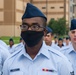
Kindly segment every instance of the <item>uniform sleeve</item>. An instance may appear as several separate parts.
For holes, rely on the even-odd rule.
[[[0,53],[0,75],[1,75],[3,66],[2,63],[3,65],[2,61],[2,58]]]
[[[7,49],[6,49],[0,46],[0,73],[2,73],[3,65],[8,56],[11,54],[8,51],[6,51]],[[1,74],[0,75],[1,75]]]
[[[74,75],[74,72],[72,66],[70,62],[65,60],[62,60],[62,61],[58,63],[58,72],[59,74],[57,75]]]
[[[3,74],[1,75],[9,75],[8,69],[8,65],[9,65],[7,61],[7,59],[4,63],[2,72]]]
[[[3,62],[7,59],[8,56],[9,58],[10,54],[8,50],[4,48],[3,48],[1,49],[0,50],[1,55]]]

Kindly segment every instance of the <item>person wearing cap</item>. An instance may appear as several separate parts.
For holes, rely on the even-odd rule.
[[[14,48],[15,50],[14,42],[12,38],[10,38],[9,41],[8,49],[10,53],[11,54],[15,52]]]
[[[75,75],[76,75],[76,19],[72,19],[71,22],[70,31],[69,32],[69,36],[71,40],[71,43],[69,47],[64,50],[62,50],[62,53],[66,55],[70,62],[72,63]]]
[[[48,33],[44,36],[44,40],[47,45],[52,46],[53,45],[52,40],[53,36],[52,29],[51,28],[47,26],[46,28],[47,32]]]
[[[22,38],[23,37],[20,37],[20,41],[18,42],[25,44]]]
[[[66,37],[63,37],[63,44],[66,45]]]
[[[64,47],[63,40],[64,39],[60,38],[58,40],[58,44],[59,48],[60,48]]]
[[[71,42],[70,37],[68,35],[66,38],[66,42],[65,46],[70,46]]]
[[[53,37],[53,32],[51,28],[47,26],[46,27],[46,32],[47,32],[45,36],[44,35],[44,40],[46,44],[46,45],[51,46],[51,47],[56,49],[57,50],[61,49],[52,41]]]
[[[53,49],[49,46],[46,45],[43,41],[43,37],[46,33],[46,23],[47,19],[43,13],[35,6],[30,3],[27,3],[26,10],[23,15],[22,18],[22,24],[20,25],[21,29],[21,36],[23,39],[25,43],[25,46],[21,46],[20,44],[20,48],[18,45],[18,49],[16,46],[17,51],[13,54],[5,61],[3,69],[3,75],[72,75],[72,72],[73,70],[70,63],[69,63],[67,59],[64,59],[64,56],[54,51],[54,49]]]
[[[54,42],[57,46],[58,42],[58,37],[56,35],[54,38]]]
[[[21,36],[19,42],[22,43],[23,42],[23,38],[22,40]]]

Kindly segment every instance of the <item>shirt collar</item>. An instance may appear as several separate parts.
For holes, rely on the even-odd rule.
[[[39,52],[38,52],[37,56],[41,55],[41,54],[49,59],[50,58],[49,51],[47,50],[49,50],[46,44],[44,43],[46,42],[43,42],[42,47],[41,47]],[[28,55],[26,52],[26,50],[23,46],[22,48],[22,52],[21,50],[20,56],[24,55],[25,56],[27,57]]]
[[[72,43],[69,47],[68,53],[70,54],[71,52],[75,52],[74,47],[73,49]]]
[[[44,41],[43,42],[42,47],[41,47],[39,52],[38,55],[42,54],[43,55],[49,59],[50,58],[48,46],[46,45]]]

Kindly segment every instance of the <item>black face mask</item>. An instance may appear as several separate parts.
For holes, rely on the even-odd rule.
[[[44,32],[42,31],[23,31],[25,32],[21,32],[21,36],[27,45],[27,46],[32,47],[38,44],[38,43],[42,38],[44,34]]]

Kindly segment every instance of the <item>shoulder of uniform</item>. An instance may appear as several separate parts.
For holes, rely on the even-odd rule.
[[[7,65],[7,63],[9,67],[15,60],[18,55],[18,53],[19,55],[22,50],[19,50],[17,51],[12,54],[5,60],[4,65]]]
[[[9,59],[12,58],[21,52],[23,50],[20,50],[16,51],[12,54],[10,55]]]
[[[24,46],[23,43],[19,43],[15,48],[23,47]]]
[[[62,51],[68,50],[70,47],[68,46],[66,46],[62,48]]]
[[[67,62],[69,65],[69,61],[65,55],[59,51],[50,47],[49,48],[48,50],[50,50],[48,51],[52,53],[54,59],[56,60],[57,57],[59,59],[56,61],[60,61],[63,60]]]
[[[21,44],[18,44],[15,48],[15,52],[9,56],[11,57],[7,58],[10,59],[12,58],[21,52],[24,46],[20,43]]]
[[[59,55],[61,53],[59,51],[49,46],[48,45],[48,50],[53,53]]]
[[[64,57],[64,55],[59,51],[49,46],[48,48],[49,52],[51,52],[56,55],[60,57]]]
[[[24,47],[23,43],[19,43],[15,48],[15,51],[19,50]]]

